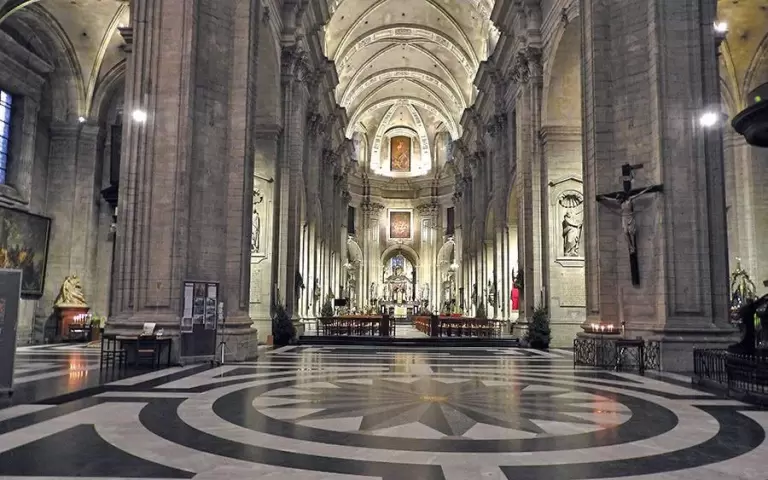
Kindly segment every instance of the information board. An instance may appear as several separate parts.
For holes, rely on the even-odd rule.
[[[216,333],[218,326],[219,282],[185,281],[182,288],[182,310],[180,328],[180,347],[181,357],[214,357],[216,348]]]
[[[22,270],[0,269],[0,393],[10,393],[13,389],[13,380],[17,335],[16,336],[22,284]]]

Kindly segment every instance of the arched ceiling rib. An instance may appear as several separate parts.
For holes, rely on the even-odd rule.
[[[485,60],[491,28],[490,16],[495,0],[371,0],[362,1],[335,0],[330,5],[332,16],[325,29],[327,53],[335,62],[339,80],[336,92],[337,100],[350,117],[346,133],[347,138],[359,131],[374,139],[382,134],[382,129],[409,125],[398,125],[401,114],[393,116],[393,112],[398,111],[418,128],[420,137],[433,138],[437,132],[448,132],[454,140],[460,136],[460,117],[474,100],[475,91],[473,82],[481,61]],[[436,147],[427,140],[424,144],[432,151]]]
[[[372,66],[378,59],[387,53],[397,49],[400,45],[396,43],[394,44],[390,43],[376,53],[363,63],[357,69],[349,81],[347,88],[342,95],[341,100],[341,105],[349,105],[349,97],[353,88],[364,74],[368,68]],[[427,50],[415,44],[406,44],[402,47],[412,49],[428,58],[434,65],[438,66],[444,75],[446,75],[451,87],[455,91],[462,95],[462,89],[457,79],[454,75],[451,70],[444,62]],[[469,99],[464,98],[465,102]]]
[[[457,59],[468,75],[473,75],[478,67],[478,60],[473,50],[467,51],[456,43],[448,36],[438,30],[411,24],[400,24],[398,25],[381,27],[368,32],[355,40],[340,54],[336,56],[335,60],[338,67],[343,68],[348,65],[353,56],[358,52],[366,47],[375,43],[414,42],[420,41],[433,43],[446,49]]]
[[[455,122],[445,110],[431,103],[415,97],[389,97],[377,101],[368,105],[365,105],[358,109],[355,115],[350,122],[346,134],[347,137],[351,137],[354,132],[356,124],[362,116],[371,111],[399,104],[409,104],[427,111],[436,117],[441,119],[447,126],[450,134],[453,139],[458,139],[459,135],[457,126]]]
[[[365,91],[374,85],[390,80],[401,79],[412,79],[430,84],[438,88],[442,96],[446,97],[455,111],[460,112],[467,107],[467,103],[463,98],[460,93],[455,91],[438,76],[428,71],[409,68],[394,68],[375,73],[356,83],[354,89],[350,92],[348,97],[342,100],[341,106],[347,108]]]

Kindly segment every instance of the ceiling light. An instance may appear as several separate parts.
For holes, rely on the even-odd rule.
[[[79,123],[84,123],[86,121],[85,117],[81,116],[77,118]]]
[[[720,119],[720,115],[716,112],[712,111],[709,111],[702,114],[699,120],[701,126],[707,128],[717,125]]]
[[[135,122],[142,123],[146,122],[147,118],[147,114],[144,110],[137,109],[132,112],[132,117]]]
[[[721,33],[721,34],[729,32],[728,31],[728,26],[727,22],[722,21],[724,22],[715,22],[714,24],[714,28],[717,33]]]

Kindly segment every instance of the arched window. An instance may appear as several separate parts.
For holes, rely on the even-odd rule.
[[[4,90],[0,90],[0,184],[5,184],[6,180],[8,165],[9,146],[11,125],[12,96]]]

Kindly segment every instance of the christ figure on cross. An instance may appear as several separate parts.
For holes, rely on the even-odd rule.
[[[630,254],[636,253],[636,240],[637,228],[634,213],[634,200],[639,197],[656,190],[656,187],[647,187],[634,194],[625,194],[621,191],[621,195],[614,197],[603,195],[598,196],[598,201],[605,202],[612,202],[618,206],[622,221],[622,229],[626,238]]]
[[[632,281],[632,285],[640,285],[636,237],[637,235],[637,228],[635,217],[634,201],[638,198],[649,193],[656,193],[662,191],[662,185],[655,185],[643,188],[632,189],[633,171],[642,167],[642,165],[631,165],[627,164],[622,166],[623,190],[607,194],[597,195],[596,200],[602,203],[617,206],[622,220],[622,229],[628,245],[630,260],[630,266]]]

